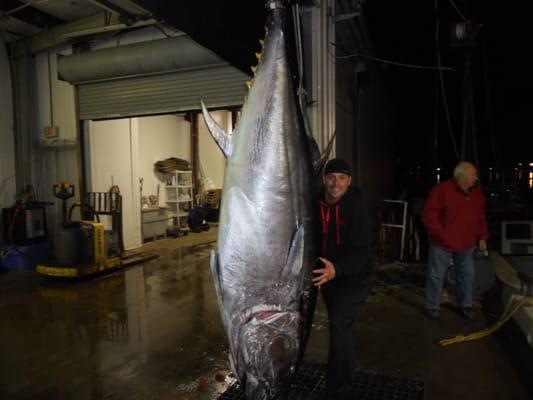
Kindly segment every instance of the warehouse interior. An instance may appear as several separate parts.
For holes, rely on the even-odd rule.
[[[228,361],[228,349],[210,269],[210,252],[217,248],[218,216],[227,160],[211,136],[202,116],[200,100],[204,101],[215,121],[229,133],[237,126],[261,46],[266,14],[264,1],[202,2],[143,0],[8,0],[0,3],[0,203],[2,210],[0,280],[0,398],[16,399],[229,399],[237,386]],[[424,315],[424,243],[416,227],[418,196],[406,197],[399,181],[398,143],[405,141],[396,124],[406,118],[394,103],[387,67],[371,60],[377,57],[371,18],[367,19],[366,0],[289,0],[287,27],[290,61],[305,128],[323,151],[334,138],[332,155],[346,159],[354,172],[353,184],[363,189],[373,224],[377,277],[375,286],[356,323],[357,363],[361,399],[443,399],[469,397],[475,399],[531,399],[533,307],[525,305],[498,331],[482,339],[443,347],[438,341],[494,326],[527,283],[500,254],[500,223],[508,214],[494,214],[491,257],[477,260],[480,271],[472,322],[460,318],[453,301],[453,283],[446,289],[442,316],[437,322]],[[302,368],[322,368],[327,361],[328,327],[326,310],[320,295]],[[300,398],[319,399],[323,395],[304,391]],[[106,247],[100,255],[99,236]],[[390,204],[404,209],[384,209]]]

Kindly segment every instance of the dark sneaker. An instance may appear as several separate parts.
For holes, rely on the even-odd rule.
[[[472,320],[474,319],[474,315],[473,311],[471,307],[464,307],[460,308],[460,314],[464,319],[468,320]]]
[[[430,318],[434,319],[438,319],[440,314],[439,310],[437,309],[426,309],[426,313]]]

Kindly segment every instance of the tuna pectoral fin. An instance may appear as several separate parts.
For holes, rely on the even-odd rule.
[[[283,270],[283,278],[288,279],[295,276],[300,276],[302,269],[303,265],[304,251],[304,234],[305,232],[303,223],[296,228],[293,234],[287,258],[286,264]]]
[[[215,250],[211,250],[210,264],[213,281],[216,293],[218,298],[218,302],[223,320],[224,325],[226,325],[224,310],[223,305],[223,291],[221,283],[220,270],[218,260],[218,256]]]
[[[215,141],[222,151],[225,157],[227,158],[231,155],[232,149],[232,134],[225,132],[223,128],[219,126],[209,113],[202,99],[201,101],[202,113],[206,124],[208,129]]]
[[[334,140],[336,136],[336,132],[334,132],[330,139],[326,148],[321,155],[318,151],[318,146],[313,138],[309,138],[310,141],[314,142],[314,144],[310,144],[310,149],[316,149],[315,151],[311,150],[311,153],[313,158],[312,162],[313,166],[316,176],[320,175],[325,164],[328,159],[330,154],[333,147]]]

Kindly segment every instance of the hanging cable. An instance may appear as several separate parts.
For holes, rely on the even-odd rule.
[[[297,93],[305,130],[309,137],[312,137],[309,121],[306,108],[307,100],[307,92],[304,86],[304,68],[302,43],[303,41],[301,31],[300,10],[298,4],[294,4],[292,7],[294,36],[295,34],[296,49],[298,73],[298,86]]]
[[[463,14],[456,5],[453,0],[449,0],[452,6],[463,20],[464,21],[466,21],[466,19]]]
[[[440,70],[456,72],[454,68],[450,67],[428,66],[412,64],[409,64],[391,61],[372,56],[361,54],[350,54],[352,55],[340,56],[335,56],[336,59],[360,58],[362,58],[380,62],[386,64],[410,68],[430,70]],[[331,43],[330,44],[335,46],[335,44]]]
[[[434,160],[434,171],[432,171],[432,175],[437,172],[437,184],[439,175],[438,171],[439,165],[439,150],[438,152],[439,139],[438,135],[439,131],[439,123],[440,115],[439,111],[440,97],[440,83],[439,73],[438,70],[435,74],[435,86],[434,109],[434,121],[433,132],[434,136],[433,138]]]
[[[489,142],[493,160],[499,173],[504,170],[502,164],[499,154],[496,150],[496,136],[494,130],[494,125],[492,105],[488,74],[488,70],[487,47],[484,39],[481,44],[482,63],[483,83],[484,94],[487,123],[489,135]],[[503,173],[502,177],[506,176]]]
[[[438,9],[438,0],[435,0],[434,5],[436,22],[435,35],[436,52],[440,83],[443,100],[448,128],[453,148],[457,161],[460,161],[454,134],[452,129],[450,117],[444,84],[439,46],[439,35],[440,25]]]
[[[50,124],[53,129],[54,126],[54,111],[53,104],[52,83],[52,77],[51,66],[50,55],[50,51],[48,51],[47,54],[48,75],[48,79],[49,87],[48,85],[49,91],[50,111]]]
[[[304,61],[303,46],[302,29],[300,12],[300,8],[298,4],[294,4],[292,7],[294,36],[296,44],[297,65],[298,71],[298,86],[297,90],[298,102],[305,132],[310,141],[311,151],[313,158],[321,156],[320,155],[321,150],[313,135],[309,113],[307,112],[308,98],[308,94],[305,87],[304,76]]]

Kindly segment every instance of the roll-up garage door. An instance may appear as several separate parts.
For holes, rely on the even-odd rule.
[[[241,105],[247,92],[245,81],[249,78],[243,73],[229,65],[220,66],[194,70],[141,77],[118,79],[102,82],[78,85],[80,119],[98,119],[145,115],[194,110],[200,108],[200,97],[211,107],[219,107]]]
[[[79,119],[102,119],[168,113],[195,110],[200,109],[200,101],[202,97],[209,107],[225,107],[242,105],[247,92],[246,82],[250,77],[221,59],[213,53],[194,42],[188,36],[178,38],[163,39],[111,49],[98,50],[77,55],[62,57],[58,62],[60,79],[71,82],[78,87]]]

